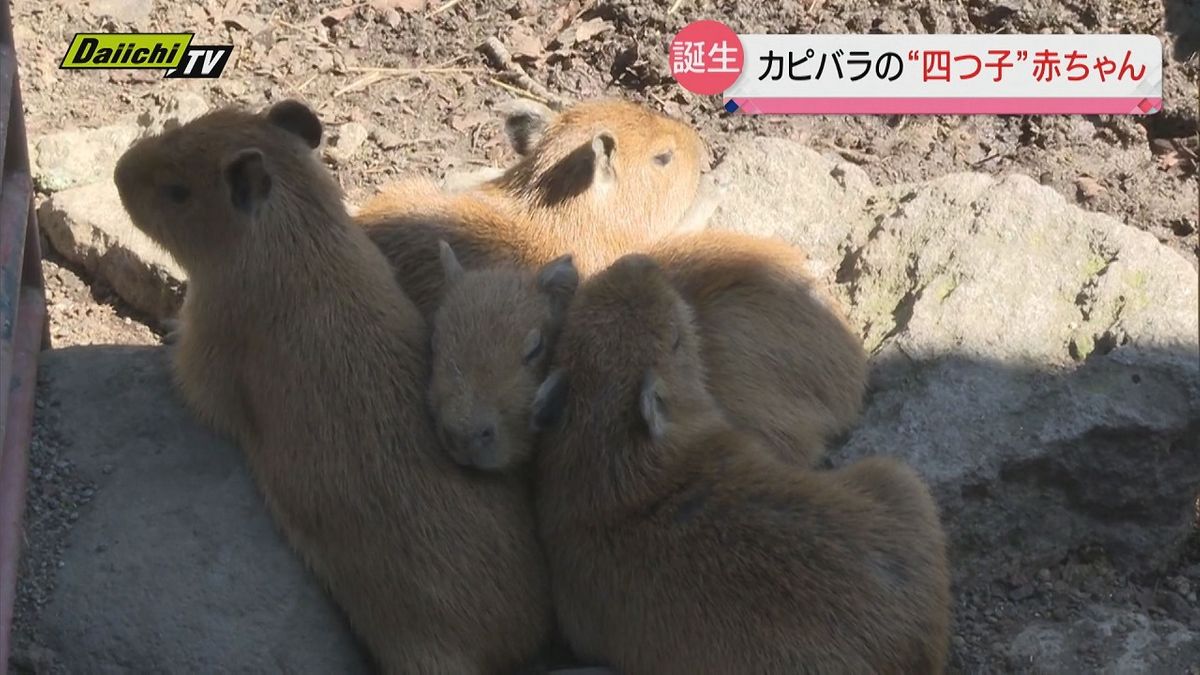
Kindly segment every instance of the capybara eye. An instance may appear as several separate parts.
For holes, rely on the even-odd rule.
[[[654,157],[654,162],[660,166],[666,166],[673,160],[673,150],[667,150],[660,153]]]
[[[674,352],[678,350],[681,344],[682,340],[682,333],[676,325],[673,329],[673,338],[672,351]]]
[[[539,331],[530,337],[530,343],[523,357],[523,362],[527,364],[542,354],[543,350],[543,339]]]
[[[176,203],[181,203],[187,200],[190,196],[190,191],[186,186],[175,184],[169,184],[162,188],[163,193],[172,201]]]

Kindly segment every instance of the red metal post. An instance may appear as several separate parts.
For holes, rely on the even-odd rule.
[[[26,492],[29,450],[32,434],[38,354],[46,341],[46,308],[36,215],[32,207],[32,184],[9,2],[0,2],[0,174],[0,672],[6,673],[11,647],[11,634]]]

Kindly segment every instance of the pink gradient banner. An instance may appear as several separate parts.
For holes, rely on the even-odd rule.
[[[744,114],[953,114],[961,115],[978,114],[1093,114],[1144,115],[1153,114],[1162,109],[1161,98],[1122,97],[1072,98],[1015,97],[1011,98],[918,97],[908,98],[775,98],[754,97],[725,99],[726,111]]]

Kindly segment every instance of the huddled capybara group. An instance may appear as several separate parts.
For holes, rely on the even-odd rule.
[[[581,103],[560,113],[529,103],[509,106],[505,126],[519,161],[494,177],[454,189],[416,178],[388,186],[351,217],[337,182],[317,157],[323,124],[306,104],[289,99],[257,112],[225,107],[136,144],[121,157],[113,177],[132,222],[176,257],[190,279],[170,357],[177,388],[193,413],[241,446],[276,523],[345,613],[381,672],[448,675],[566,672],[623,674],[940,673],[948,647],[950,592],[943,530],[930,491],[910,468],[881,456],[829,471],[814,467],[830,438],[852,426],[860,413],[867,375],[866,354],[832,296],[805,272],[805,254],[785,242],[708,228],[718,198],[704,174],[706,146],[691,127],[642,107],[612,100]]]

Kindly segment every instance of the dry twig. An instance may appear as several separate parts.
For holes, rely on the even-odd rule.
[[[335,44],[326,38],[313,31],[309,31],[307,28],[282,20],[278,20],[279,24],[291,29],[294,31],[311,38],[328,47],[332,47],[336,48]]]
[[[333,93],[333,97],[336,98],[350,92],[359,90],[383,79],[387,76],[377,72],[373,72],[367,74],[351,83],[337,90]]]
[[[409,77],[421,75],[443,75],[481,72],[479,68],[398,68],[376,67],[348,67],[344,70],[351,72],[361,72],[366,74],[348,85],[338,90],[333,94],[335,98],[347,93],[365,88],[375,83],[391,77]]]
[[[430,75],[439,75],[483,72],[481,68],[448,68],[444,67],[414,68],[386,67],[365,67],[347,67],[343,69],[350,72],[376,73],[391,76],[408,76],[425,74]]]
[[[495,78],[488,78],[489,82],[503,89],[520,97],[531,99],[549,106],[556,104],[552,101],[537,95],[529,91],[503,82]]]
[[[302,93],[304,89],[316,79],[320,76],[320,73],[316,73],[311,76],[298,85],[292,88],[297,93]]]
[[[869,154],[856,150],[839,146],[835,144],[830,144],[829,147],[847,160],[859,164],[865,164],[873,162],[874,158]]]
[[[567,100],[552,93],[545,87],[528,75],[520,65],[514,61],[506,47],[495,37],[488,37],[479,48],[485,55],[495,69],[506,75],[512,80],[515,87],[503,85],[493,78],[492,82],[507,89],[515,89],[525,96],[544,103],[554,108],[562,108],[569,104]]]
[[[450,9],[459,4],[463,0],[448,0],[430,12],[429,16],[433,16]]]

